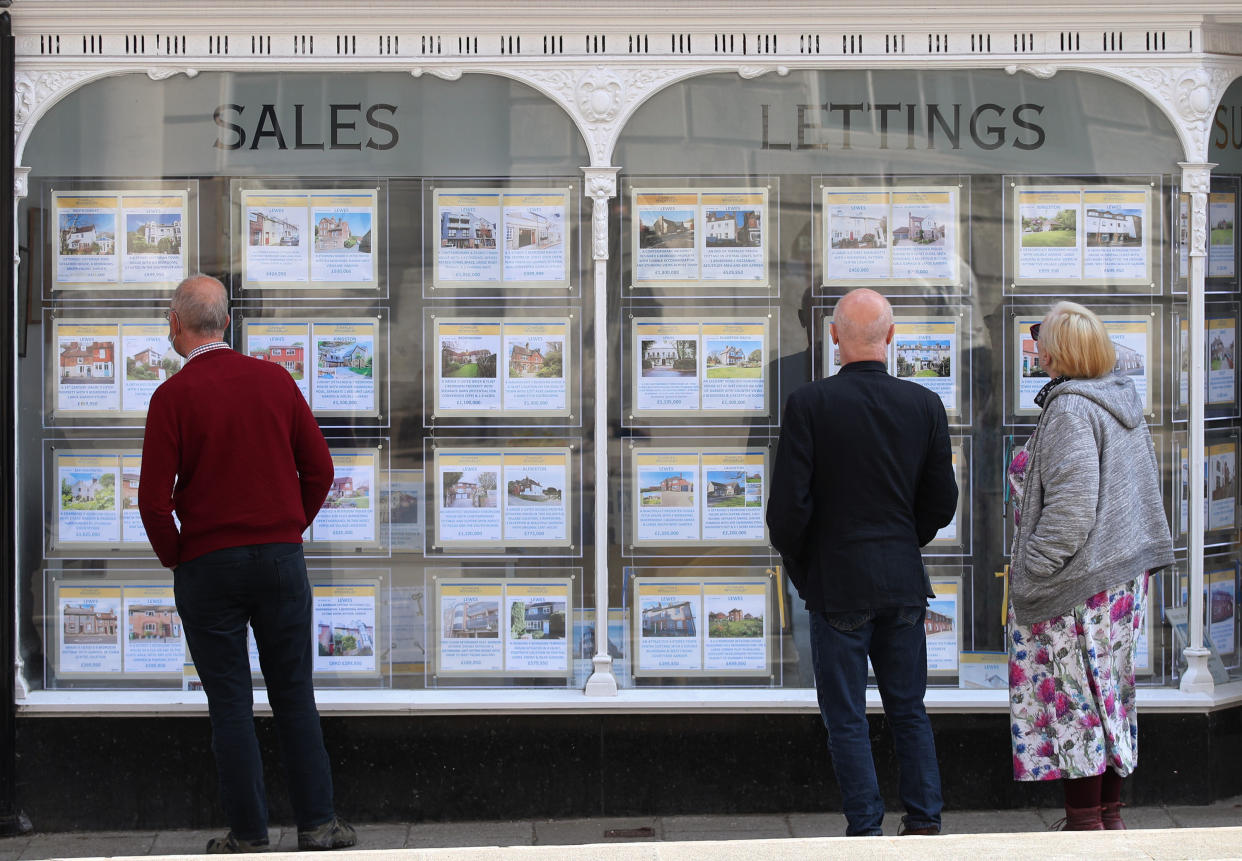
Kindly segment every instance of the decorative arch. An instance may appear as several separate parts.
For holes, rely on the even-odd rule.
[[[1004,70],[1011,74],[1024,72],[1040,78],[1050,78],[1058,71],[1082,71],[1107,77],[1127,85],[1144,95],[1165,114],[1179,137],[1187,162],[1198,163],[1207,161],[1211,126],[1216,108],[1229,85],[1242,74],[1242,59],[1205,59],[1194,63],[1119,65],[1100,63],[1080,63],[1021,65],[1007,65]]]

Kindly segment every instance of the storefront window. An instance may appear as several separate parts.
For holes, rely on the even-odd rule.
[[[31,683],[49,688],[197,688],[172,599],[171,575],[153,559],[136,508],[143,421],[151,392],[182,365],[166,340],[165,310],[173,286],[196,270],[220,277],[231,290],[233,348],[285,367],[299,384],[332,447],[337,473],[326,504],[305,536],[315,602],[316,680],[321,687],[445,688],[466,685],[572,686],[586,670],[580,645],[593,620],[593,487],[593,393],[582,385],[596,358],[584,345],[592,312],[580,167],[590,158],[566,113],[524,85],[481,75],[454,82],[396,74],[207,74],[161,82],[130,75],[94,83],[64,99],[41,121],[26,149],[32,192],[19,216],[27,255],[20,365],[21,648]]]
[[[1046,79],[997,71],[894,71],[700,75],[653,94],[627,121],[610,162],[622,168],[609,222],[605,331],[596,332],[590,210],[581,169],[593,160],[571,118],[551,100],[520,83],[478,74],[451,81],[393,73],[208,73],[159,81],[131,74],[88,84],[49,110],[25,146],[31,193],[18,211],[23,257],[18,348],[19,589],[21,653],[35,689],[196,689],[172,597],[171,576],[152,556],[135,509],[143,422],[151,391],[181,366],[165,339],[164,311],[175,283],[196,270],[219,276],[231,288],[233,348],[286,368],[301,387],[333,450],[338,470],[327,505],[305,535],[315,597],[316,680],[322,688],[581,688],[596,653],[608,653],[620,687],[812,688],[807,616],[769,544],[763,515],[785,399],[794,388],[838,369],[825,332],[836,300],[865,285],[889,295],[898,320],[889,370],[935,391],[948,412],[961,499],[957,516],[924,551],[936,595],[927,614],[931,684],[947,688],[1004,688],[1003,572],[1013,528],[1003,469],[1039,416],[1032,398],[1046,379],[1028,332],[1055,300],[1068,297],[1100,312],[1117,346],[1117,371],[1134,377],[1155,437],[1179,563],[1153,580],[1140,664],[1145,684],[1175,684],[1186,630],[1188,498],[1187,204],[1179,189],[1182,146],[1166,116],[1136,90],[1104,77],[1064,71]],[[1208,283],[1208,632],[1225,672],[1239,665],[1236,476],[1238,456],[1236,169],[1214,180]],[[606,444],[608,475],[595,474],[596,444]],[[607,535],[596,531],[595,508],[608,504]],[[607,391],[592,385],[597,363],[607,364]],[[597,546],[608,561],[597,603]],[[607,426],[594,423],[598,398],[607,399]]]
[[[1014,515],[1005,494],[1004,468],[1039,416],[1032,398],[1045,381],[1028,329],[1059,298],[1072,298],[1101,313],[1117,347],[1118,371],[1134,377],[1157,441],[1170,513],[1182,488],[1173,480],[1185,443],[1184,386],[1177,394],[1178,328],[1184,329],[1186,272],[1172,268],[1180,144],[1166,118],[1134,90],[1097,76],[1062,72],[1047,80],[999,72],[884,71],[771,74],[745,81],[730,73],[700,77],[669,87],[642,106],[624,130],[613,161],[623,168],[608,307],[621,309],[609,330],[618,431],[611,485],[628,515],[615,547],[609,602],[639,613],[663,581],[705,618],[704,643],[715,641],[713,584],[736,573],[740,584],[764,570],[775,595],[769,677],[729,673],[749,683],[812,687],[806,613],[762,538],[762,521],[735,504],[727,477],[746,475],[748,495],[762,497],[780,424],[780,406],[794,388],[840,367],[826,332],[835,301],[852,287],[869,286],[890,296],[898,323],[889,370],[937,392],[948,413],[962,500],[957,517],[924,551],[934,591],[927,618],[931,684],[967,688],[1005,688],[1004,577]],[[1146,683],[1172,683],[1178,671],[1165,611],[1184,606],[1185,562],[1154,580],[1140,663]],[[1236,496],[1231,490],[1209,519],[1209,541],[1232,562]],[[1236,456],[1237,431],[1226,420],[1212,426],[1221,469]],[[1214,416],[1237,416],[1236,376],[1222,372]],[[678,489],[664,486],[672,475],[701,483],[700,502],[689,515]],[[635,626],[637,664],[671,651]],[[1236,332],[1237,306],[1221,296],[1209,325]],[[677,653],[686,675],[707,669],[707,649]],[[670,377],[667,357],[698,350],[698,364]],[[669,682],[634,673],[637,684]],[[722,542],[721,531],[754,539]],[[722,469],[720,450],[736,458]]]

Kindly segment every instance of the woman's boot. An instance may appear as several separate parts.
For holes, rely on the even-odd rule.
[[[1101,805],[1081,808],[1076,808],[1065,805],[1065,817],[1062,821],[1062,831],[1083,831],[1106,830],[1101,818]]]
[[[1101,820],[1105,830],[1126,830],[1126,826],[1121,817],[1121,809],[1123,805],[1120,801],[1115,802],[1103,802],[1101,806]]]

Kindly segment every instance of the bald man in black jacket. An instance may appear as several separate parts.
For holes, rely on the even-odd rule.
[[[889,376],[885,365],[894,330],[890,303],[873,290],[857,289],[836,303],[830,333],[840,352],[843,367],[835,376],[801,386],[791,395],[785,409],[767,513],[770,538],[811,616],[812,656],[819,700],[850,835],[880,835],[884,810],[872,761],[866,712],[867,661],[869,657],[893,732],[900,765],[900,794],[906,809],[901,834],[939,834],[942,802],[933,737],[923,704],[926,687],[926,637],[923,624],[928,597],[934,597],[919,551],[956,513],[958,491],[953,471],[945,410],[938,396],[921,386]]]

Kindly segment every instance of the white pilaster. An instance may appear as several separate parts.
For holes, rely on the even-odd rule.
[[[596,654],[592,657],[594,669],[585,686],[585,695],[594,697],[617,696],[617,681],[612,671],[612,660],[607,649],[608,635],[609,579],[608,575],[609,495],[608,445],[609,441],[608,396],[607,280],[609,213],[610,200],[616,196],[618,167],[604,167],[584,167],[585,193],[592,203],[592,242],[594,317],[590,345],[594,359],[594,385],[595,401],[594,424],[595,519],[594,523],[595,571],[595,634]]]
[[[17,276],[20,262],[18,220],[17,216],[20,204],[28,195],[30,167],[16,166],[14,170],[13,203],[13,256],[10,264],[13,269],[13,285],[19,284]],[[14,614],[12,632],[14,640],[14,699],[19,702],[26,700],[29,694],[29,686],[25,677],[24,666],[20,645],[21,615],[22,600],[19,590],[13,609]],[[17,506],[14,512],[15,522],[14,535],[21,534],[22,524],[22,506]],[[17,327],[22,325],[16,312],[14,318],[14,330],[11,334],[13,344],[19,343]],[[16,470],[13,476],[13,499],[20,499]],[[17,387],[15,378],[13,389],[14,393],[13,415],[17,415]],[[6,301],[17,303],[17,296],[6,297]],[[17,372],[14,365],[15,377]]]
[[[1189,584],[1188,588],[1189,644],[1184,650],[1187,666],[1180,682],[1181,691],[1192,693],[1212,693],[1215,685],[1208,666],[1209,650],[1204,647],[1204,487],[1202,479],[1205,465],[1204,421],[1205,413],[1205,265],[1207,252],[1208,196],[1212,163],[1182,163],[1182,192],[1190,194],[1191,214],[1188,302],[1189,395],[1188,434],[1189,467],[1188,496],[1188,542]]]

